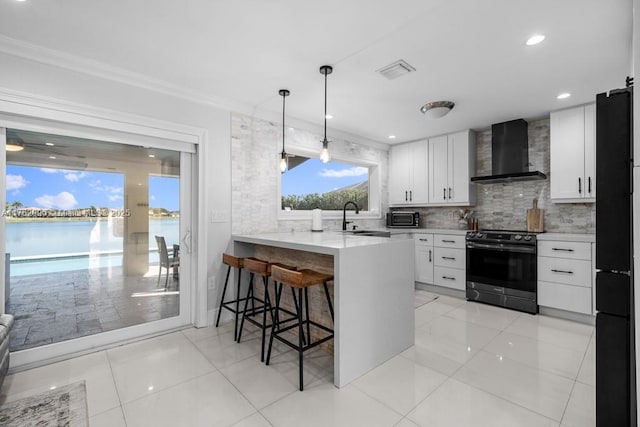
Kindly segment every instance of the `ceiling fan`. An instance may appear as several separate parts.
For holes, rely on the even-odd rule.
[[[52,156],[62,156],[80,158],[86,158],[86,156],[72,155],[63,151],[69,151],[67,150],[60,150],[68,147],[62,145],[51,143],[53,142],[26,142],[21,136],[8,132],[6,139],[6,151],[16,153],[26,149],[33,152],[40,152]]]

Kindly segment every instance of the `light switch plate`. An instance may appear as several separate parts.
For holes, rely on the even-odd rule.
[[[214,223],[228,222],[228,217],[226,212],[224,211],[212,211],[211,216],[211,222]]]

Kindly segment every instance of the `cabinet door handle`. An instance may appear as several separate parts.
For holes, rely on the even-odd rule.
[[[454,277],[442,276],[442,279],[448,280],[455,281],[455,278]]]
[[[432,261],[432,250],[429,250],[429,257],[428,259],[430,264]]]
[[[580,176],[578,179],[579,189],[578,187],[579,194],[582,194],[582,184]]]
[[[592,190],[592,181],[590,175],[588,178],[588,193],[591,194]]]
[[[430,240],[426,238],[419,238],[419,242],[420,241],[428,242]]]
[[[448,257],[442,256],[442,259],[448,260],[452,260],[455,261],[455,257]]]
[[[450,186],[448,189],[448,198],[451,199],[451,192],[452,190]]]
[[[571,274],[575,274],[571,271],[565,270],[551,269],[552,272],[556,273]]]
[[[552,248],[552,251],[570,252],[574,252],[574,249],[566,248]]]
[[[412,190],[410,190],[409,193],[409,201],[412,201]]]
[[[408,201],[408,191],[405,191],[405,201]]]
[[[445,243],[455,243],[455,240],[444,240],[443,238],[442,242]]]
[[[443,188],[443,200],[446,200],[446,188]]]

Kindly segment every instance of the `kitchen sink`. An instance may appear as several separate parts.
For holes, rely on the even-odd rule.
[[[390,233],[389,231],[379,230],[369,230],[362,229],[358,230],[351,230],[343,231],[343,233],[348,234],[363,236],[387,237],[390,237]]]

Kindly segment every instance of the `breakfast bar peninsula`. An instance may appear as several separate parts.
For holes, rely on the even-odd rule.
[[[343,387],[360,376],[413,345],[414,339],[414,244],[412,239],[394,239],[386,237],[362,236],[339,232],[280,232],[233,236],[235,256],[244,257],[254,256],[272,262],[280,262],[301,268],[313,268],[333,273],[333,303],[335,312],[334,329],[334,384],[338,387]]]

